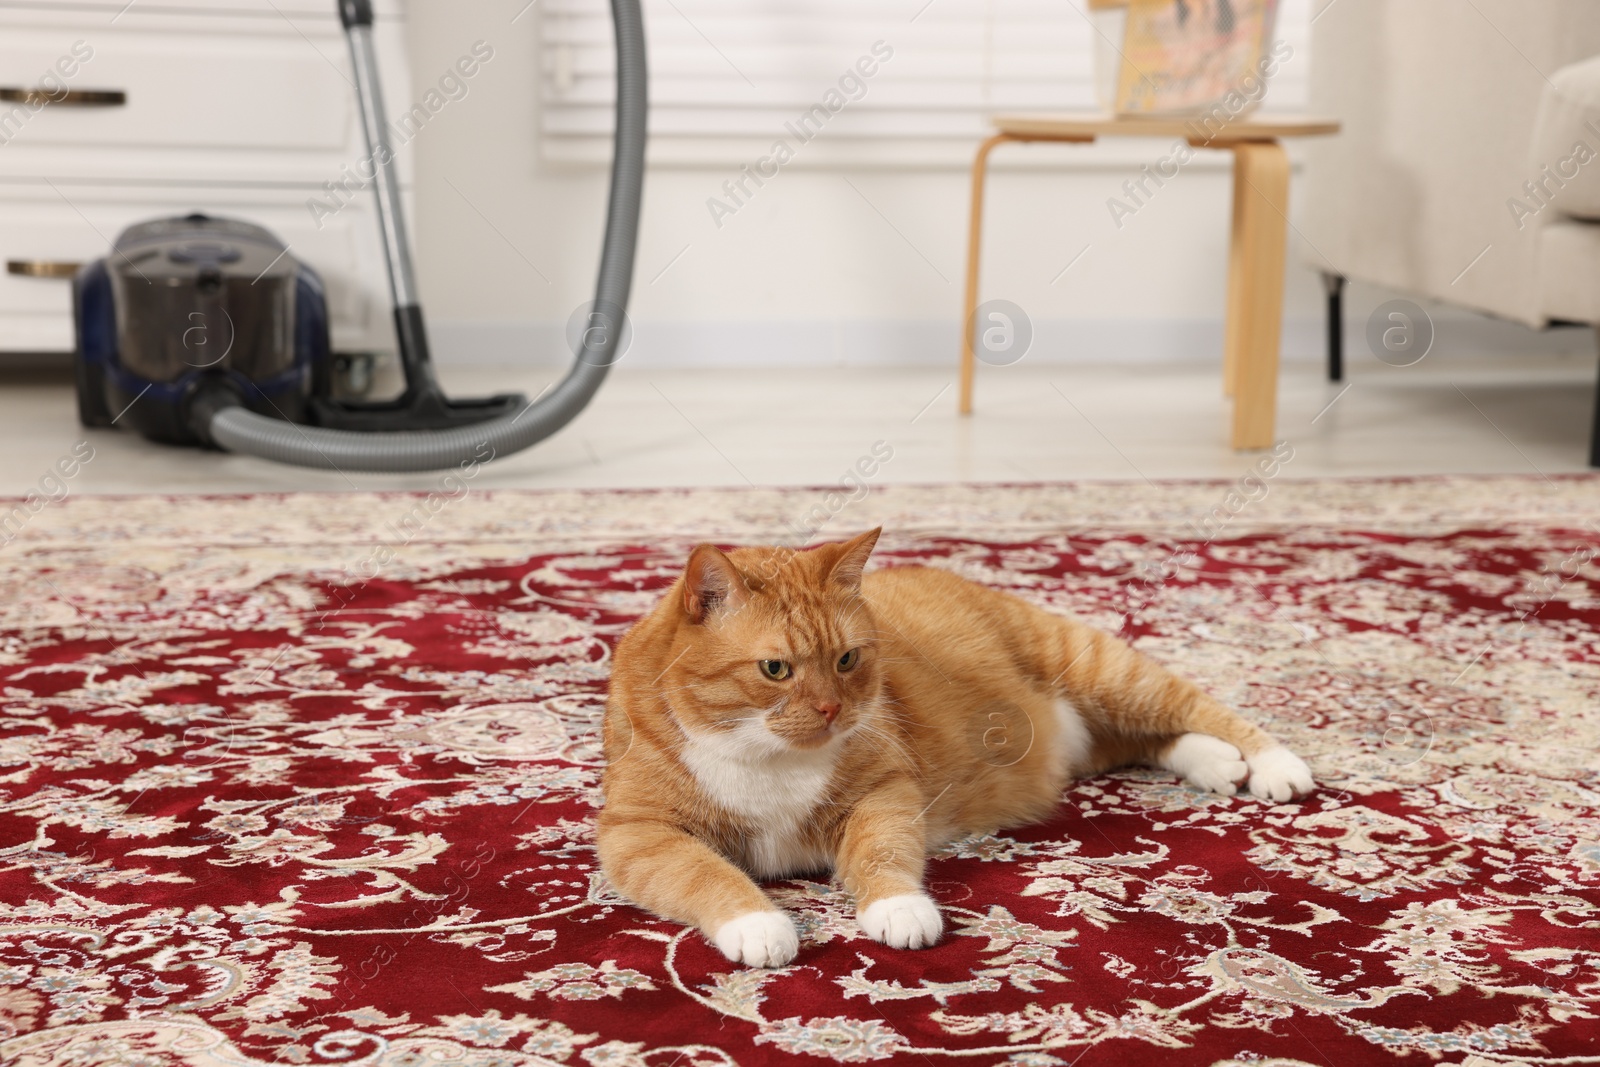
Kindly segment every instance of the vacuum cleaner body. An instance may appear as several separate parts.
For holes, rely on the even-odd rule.
[[[73,287],[78,395],[81,419],[88,426],[124,425],[150,439],[173,444],[206,444],[191,426],[190,408],[201,392],[227,392],[241,405],[260,414],[297,422],[310,422],[313,397],[328,394],[332,378],[326,297],[321,278],[267,230],[247,222],[195,214],[135,224],[118,236],[108,257],[88,263],[76,276]]]
[[[196,215],[135,225],[119,236],[110,256],[81,269],[74,285],[79,413],[86,426],[125,425],[155,441],[208,446],[280,462],[327,469],[395,472],[446,469],[490,455],[515,453],[558,431],[584,409],[617,359],[632,276],[644,171],[648,75],[640,0],[611,0],[617,57],[616,125],[610,191],[593,314],[602,328],[583,331],[569,374],[531,402],[516,393],[464,400],[447,397],[436,380],[418,295],[378,71],[372,0],[335,0],[347,38],[363,136],[375,168],[373,184],[404,389],[393,401],[345,402],[334,397],[326,302],[321,280],[270,233],[248,223]]]

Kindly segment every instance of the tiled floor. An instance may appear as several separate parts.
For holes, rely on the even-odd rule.
[[[619,367],[589,410],[559,435],[525,453],[496,460],[482,476],[481,486],[516,487],[821,484],[834,482],[879,440],[894,450],[877,477],[886,482],[1238,477],[1254,460],[1225,446],[1227,410],[1215,371],[1193,363],[1182,367],[1049,366],[981,367],[975,416],[958,417],[951,371],[921,368],[664,371]],[[1278,435],[1295,449],[1288,477],[1469,472],[1554,474],[1584,470],[1595,392],[1594,356],[1434,360],[1401,371],[1370,360],[1353,368],[1346,390],[1327,384],[1314,363],[1287,365],[1281,383]],[[77,424],[70,382],[55,377],[0,376],[0,494],[24,494],[86,435],[96,453],[70,485],[78,493],[203,492],[381,489],[431,486],[439,475],[383,475],[299,470],[249,458],[156,446],[119,431],[83,432]],[[445,369],[446,386],[459,395],[515,388],[537,393],[552,373]]]

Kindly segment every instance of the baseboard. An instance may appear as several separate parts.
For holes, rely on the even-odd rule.
[[[956,365],[960,335],[955,324],[944,320],[809,320],[687,321],[636,321],[624,364],[663,367],[912,366]],[[1139,363],[1214,362],[1220,358],[1223,325],[1216,319],[1054,319],[1034,322],[1034,338],[1024,359],[1042,363]],[[561,365],[571,358],[562,325],[550,323],[444,320],[431,323],[432,347],[441,365]],[[1283,346],[1284,359],[1321,358],[1321,322],[1306,320],[1286,323]]]
[[[956,366],[960,335],[954,323],[943,320],[805,320],[644,321],[636,324],[624,364],[664,368],[854,366]],[[1213,364],[1221,360],[1221,319],[1061,319],[1035,321],[1035,336],[1024,359],[1031,363],[1097,365],[1117,364],[1150,365]],[[436,320],[429,323],[431,347],[438,363],[452,366],[565,366],[571,359],[562,324],[497,320]],[[1535,331],[1504,321],[1445,313],[1435,317],[1436,337],[1428,358],[1506,358],[1560,355],[1593,357],[1596,333],[1590,328]],[[1320,318],[1293,318],[1285,321],[1280,344],[1284,363],[1324,360],[1324,324]],[[1351,313],[1346,324],[1347,362],[1353,366],[1374,358],[1366,349],[1365,325],[1359,312]],[[66,353],[40,356],[6,354],[0,362],[14,369],[21,365],[68,366]]]

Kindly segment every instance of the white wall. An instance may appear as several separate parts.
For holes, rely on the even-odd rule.
[[[806,170],[801,159],[772,179],[742,211],[715,227],[705,202],[737,168],[653,168],[648,176],[631,314],[635,331],[630,364],[955,362],[965,253],[968,174],[957,170]],[[422,291],[442,362],[524,362],[534,350],[550,363],[568,359],[560,332],[569,315],[591,296],[603,218],[606,171],[542,163],[537,145],[536,7],[511,22],[528,0],[413,0],[409,7],[413,75],[418,96],[481,38],[495,49],[464,98],[443,109],[416,139],[418,240]],[[1063,159],[1069,168],[1009,167],[992,175],[983,296],[1008,298],[1028,310],[1038,331],[1031,359],[1219,359],[1229,196],[1225,154],[1211,153],[1192,164],[1118,230],[1105,205],[1141,162],[1153,162],[1167,146],[1126,142],[1119,146],[1001,148],[1015,157]],[[1284,358],[1320,358],[1322,286],[1291,234]],[[1091,249],[1063,277],[1059,273],[1087,244]],[[1352,344],[1358,344],[1360,320],[1351,322]]]

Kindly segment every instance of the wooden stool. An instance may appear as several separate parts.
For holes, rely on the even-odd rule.
[[[997,145],[1008,142],[1091,143],[1101,136],[1177,137],[1194,147],[1232,150],[1234,156],[1232,215],[1224,346],[1224,392],[1235,400],[1231,445],[1236,449],[1266,448],[1273,443],[1281,324],[1290,165],[1279,138],[1338,133],[1338,121],[1291,116],[1241,119],[1223,124],[1213,132],[1207,118],[1120,118],[1086,115],[999,116],[993,120],[998,132],[980,145],[973,166],[960,382],[960,413],[971,414],[975,361],[974,341],[985,183],[989,155]]]

